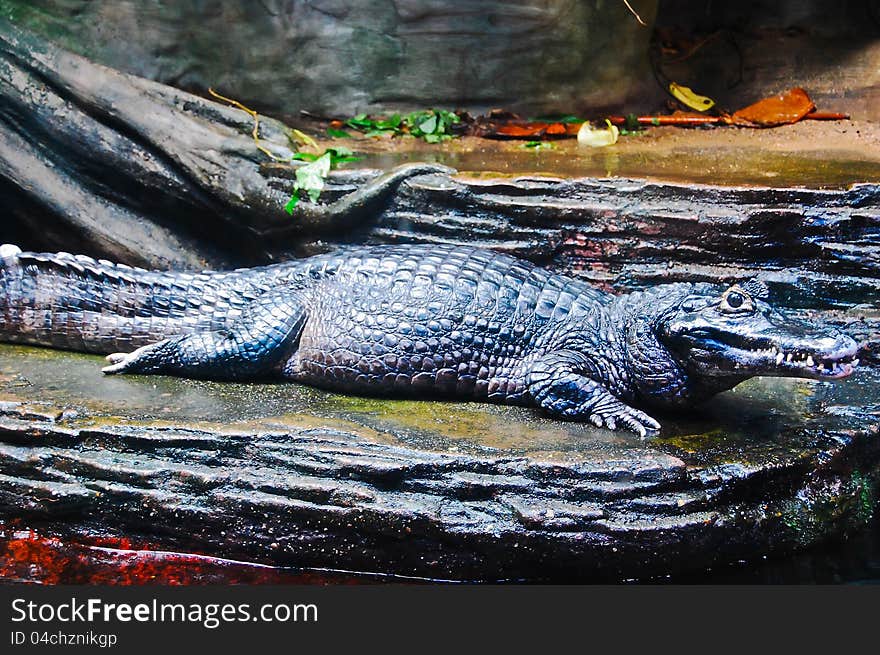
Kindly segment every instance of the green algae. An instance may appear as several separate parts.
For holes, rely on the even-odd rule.
[[[880,471],[875,471],[875,475],[867,474],[854,469],[848,482],[849,491],[855,499],[855,503],[856,509],[854,513],[855,520],[860,523],[867,524],[874,516],[877,506],[877,490],[878,482],[876,478]]]
[[[26,29],[41,35],[85,56],[89,56],[90,52],[87,44],[75,38],[66,20],[47,9],[32,2],[22,2],[15,0],[0,0],[0,19],[6,19],[18,27]],[[41,49],[38,39],[33,42]]]
[[[805,546],[815,543],[832,532],[842,533],[865,527],[873,518],[877,508],[877,489],[880,478],[880,465],[868,471],[852,470],[849,475],[831,475],[815,480],[782,505],[780,520],[791,532],[792,538],[798,545]]]
[[[727,433],[719,427],[702,433],[694,434],[683,434],[663,438],[663,443],[686,453],[694,453],[704,449],[710,446],[724,441],[727,437]]]

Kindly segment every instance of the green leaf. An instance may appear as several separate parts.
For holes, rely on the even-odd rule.
[[[407,135],[423,138],[430,143],[436,143],[453,137],[448,130],[449,126],[460,122],[458,115],[451,111],[430,109],[411,112],[405,116],[395,114],[385,119],[371,119],[364,114],[360,114],[348,120],[347,125],[362,132],[368,137],[377,137]]]
[[[311,153],[305,152],[296,152],[291,156],[291,160],[312,162],[319,158],[319,155]]]
[[[433,135],[437,129],[438,123],[438,119],[436,115],[432,115],[432,116],[418,124],[418,130],[427,135]]]
[[[622,131],[633,132],[639,131],[641,128],[638,120],[638,116],[634,113],[630,113],[626,115]]]
[[[530,119],[530,122],[562,123],[564,124],[583,123],[583,119],[573,115],[545,115]]]
[[[297,129],[293,128],[289,128],[288,139],[296,143],[302,144],[308,147],[317,148],[318,146],[317,142],[312,137]]]
[[[283,210],[292,215],[296,206],[303,197],[303,194],[307,195],[311,202],[317,202],[324,187],[326,178],[331,170],[344,163],[361,160],[353,151],[343,146],[328,148],[320,155],[309,153],[299,152],[294,154],[290,159],[309,162],[296,169],[292,195],[285,205]]]
[[[354,155],[354,152],[348,148],[343,146],[334,146],[336,147],[329,148],[325,151],[330,153],[332,158],[346,157]]]
[[[369,119],[366,114],[359,114],[345,122],[348,126],[358,130],[370,129],[374,125],[374,121]]]
[[[325,178],[329,173],[331,166],[331,153],[325,152],[324,154],[313,161],[296,169],[294,189],[295,192],[294,197],[300,198],[299,192],[305,192],[309,197],[312,202],[317,202],[324,185]],[[289,200],[288,206],[293,207],[296,203],[291,204]]]
[[[349,138],[351,135],[347,132],[343,130],[328,127],[326,131],[328,136],[332,138]]]
[[[286,204],[285,203],[284,209],[287,213],[292,215],[295,207],[298,203],[300,199],[299,196],[299,192],[297,189],[293,194]]]
[[[425,119],[431,114],[427,111],[422,110],[409,113],[403,120],[403,124],[409,126],[414,126]]]
[[[401,115],[395,114],[386,120],[374,122],[375,128],[380,130],[397,131],[402,121]]]

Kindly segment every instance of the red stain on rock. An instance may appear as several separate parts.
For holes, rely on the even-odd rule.
[[[177,585],[204,584],[302,584],[356,583],[364,580],[352,574],[336,574],[329,572],[305,572],[252,563],[235,561],[203,555],[151,550],[147,544],[134,544],[127,538],[100,536],[77,542],[66,540],[54,535],[46,535],[25,527],[0,523],[0,581],[40,584]]]

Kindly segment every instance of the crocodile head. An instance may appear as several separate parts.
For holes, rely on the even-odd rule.
[[[767,288],[763,283],[754,280],[722,290],[706,285],[694,285],[690,293],[678,294],[678,301],[671,303],[655,328],[656,338],[696,383],[707,387],[730,388],[743,379],[754,376],[782,376],[829,380],[847,378],[858,365],[857,345],[853,339],[832,328],[816,326],[785,316],[767,302]]]
[[[711,284],[683,284],[661,285],[648,291],[619,297],[627,309],[626,366],[635,394],[648,404],[682,407],[731,388],[753,376],[782,376],[828,380],[843,379],[852,374],[859,362],[856,356],[858,348],[854,340],[831,327],[817,326],[785,315],[771,306],[767,299],[768,291],[763,283],[753,280],[725,289]]]

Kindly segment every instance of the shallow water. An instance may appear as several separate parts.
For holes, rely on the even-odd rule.
[[[711,184],[769,186],[776,188],[799,187],[818,189],[844,189],[857,182],[880,182],[880,161],[868,160],[858,151],[829,152],[820,150],[791,152],[779,152],[713,144],[702,147],[641,147],[637,144],[610,148],[579,148],[574,141],[553,142],[552,149],[532,150],[492,145],[472,148],[457,148],[455,143],[443,149],[416,148],[412,151],[364,153],[360,166],[385,169],[407,162],[430,162],[451,166],[464,175],[483,177],[545,175],[564,178],[595,177],[614,177],[655,180],[693,184]]]

